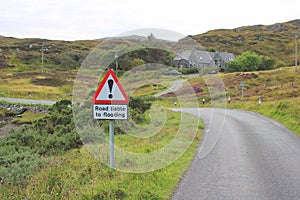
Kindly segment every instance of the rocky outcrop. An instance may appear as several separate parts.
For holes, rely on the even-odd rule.
[[[17,114],[21,114],[27,111],[33,112],[37,113],[46,114],[49,112],[48,109],[44,108],[45,107],[35,106],[26,106],[20,105],[4,104],[0,104],[0,108],[3,108],[8,110]]]

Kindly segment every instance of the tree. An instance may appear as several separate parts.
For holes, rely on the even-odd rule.
[[[225,65],[227,65],[227,69],[226,71],[230,72],[234,72],[238,71],[239,72],[250,71],[254,71],[258,69],[262,63],[262,58],[255,53],[250,51],[248,51],[239,56],[237,56],[237,59],[229,62]]]
[[[130,62],[131,68],[138,67],[136,66],[144,65],[145,64],[144,60],[139,58],[136,58],[134,59]]]
[[[239,63],[244,69],[244,71],[254,71],[258,69],[262,62],[261,57],[256,54],[255,52],[247,51],[244,53],[240,56],[239,55],[237,59]]]
[[[261,56],[262,63],[260,64],[259,69],[260,70],[269,70],[274,69],[275,61],[275,60],[267,56]]]
[[[215,52],[217,51],[213,48],[211,48],[207,51],[211,52]]]
[[[226,69],[227,72],[237,72],[244,71],[244,69],[240,64],[238,61],[239,60],[231,60],[233,61],[229,61],[226,65],[227,66]]]

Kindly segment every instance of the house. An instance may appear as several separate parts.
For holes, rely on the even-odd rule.
[[[225,70],[226,68],[226,63],[230,61],[235,60],[235,56],[231,53],[223,52],[215,52],[217,53],[213,53],[214,66],[218,67]]]
[[[212,52],[204,51],[192,50],[194,51],[183,52],[178,54],[173,60],[173,66],[179,69],[185,68],[198,67],[218,67],[221,69],[225,70],[226,66],[226,63],[232,60],[235,60],[235,56],[231,53],[223,52]]]

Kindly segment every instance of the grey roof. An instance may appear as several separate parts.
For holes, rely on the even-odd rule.
[[[192,65],[199,66],[202,64],[207,64],[211,63],[212,59],[212,58],[209,53],[210,52],[202,51],[194,51],[190,52],[183,52],[177,55],[174,59],[174,60],[178,60],[185,59],[191,62]]]
[[[223,52],[219,53],[204,51],[195,50],[191,52],[183,52],[177,55],[174,59],[175,60],[180,60],[184,59],[189,61],[192,65],[196,66],[209,65],[213,63],[214,61],[212,60],[216,57],[222,57],[222,59],[226,62],[230,61],[235,59],[235,56],[231,53]]]
[[[197,67],[197,65],[206,64],[210,64],[212,60],[212,58],[209,53],[210,52],[204,51],[193,51],[192,55],[192,59],[195,63]]]
[[[175,60],[179,60],[184,59],[189,60],[190,58],[190,54],[191,56],[192,52],[183,52],[179,54],[173,59]]]
[[[232,60],[235,60],[235,58],[234,54],[225,52],[221,52],[220,55],[225,62],[228,62]]]
[[[214,52],[208,52],[211,57],[213,58],[214,57],[216,53]]]

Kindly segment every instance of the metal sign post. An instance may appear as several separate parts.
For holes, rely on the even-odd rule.
[[[297,43],[298,37],[298,33],[295,33],[295,72],[299,71],[298,70],[297,68],[298,62],[298,47]]]
[[[244,96],[244,87],[242,87],[242,99]]]
[[[244,96],[244,83],[245,82],[241,81],[239,86],[241,87],[242,93],[242,99]]]
[[[110,168],[113,169],[114,169],[114,120],[110,120],[110,125],[109,129],[110,135]]]

